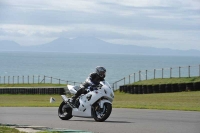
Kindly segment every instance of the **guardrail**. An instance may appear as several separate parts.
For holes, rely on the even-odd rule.
[[[62,95],[60,94],[65,94],[66,89],[64,88],[66,87],[0,87],[0,94],[58,94]]]
[[[128,76],[121,79],[113,83],[113,89],[115,90],[119,89],[119,86],[133,83],[138,81],[152,79],[159,78],[163,78],[184,77],[189,77],[200,76],[200,63],[199,65],[191,66],[180,66],[176,67],[164,68],[149,70],[139,70],[139,71],[129,75]]]
[[[123,92],[133,94],[142,94],[159,93],[175,92],[190,91],[200,91],[200,82],[195,82],[193,83],[188,83],[166,84],[150,85],[126,85],[120,86],[119,90],[121,91],[119,92]]]
[[[52,77],[48,76],[32,75],[31,77],[30,75],[26,76],[22,75],[23,76],[0,76],[0,84],[25,84],[25,83],[29,84],[33,83],[34,84],[45,83],[49,83],[53,84],[51,83],[62,84],[70,84],[77,85],[81,84],[80,82],[68,81],[57,78]]]

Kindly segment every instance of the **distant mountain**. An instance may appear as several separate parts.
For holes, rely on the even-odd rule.
[[[18,51],[22,50],[22,47],[17,43],[13,41],[7,40],[3,40],[1,41],[0,42],[0,51]]]
[[[127,54],[148,55],[167,55],[188,56],[200,56],[200,51],[196,50],[175,50],[164,48],[160,48],[148,47],[132,45],[122,45],[109,43],[96,38],[88,37],[79,37],[72,39],[62,38],[58,38],[48,43],[40,45],[34,46],[29,46],[23,47],[16,43],[12,41],[3,41],[5,42],[0,41],[0,52],[2,49],[18,50],[25,51],[52,52],[58,52],[79,53],[98,53]]]

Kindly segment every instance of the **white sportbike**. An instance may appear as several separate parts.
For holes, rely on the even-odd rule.
[[[101,81],[99,85],[94,87],[93,90],[94,91],[88,91],[88,93],[87,94],[83,94],[78,98],[76,100],[74,104],[73,104],[70,102],[71,98],[67,98],[67,96],[65,95],[61,95],[63,101],[60,105],[58,111],[58,115],[60,119],[64,120],[68,120],[72,118],[73,116],[80,117],[88,117],[93,118],[98,122],[102,122],[106,120],[110,115],[112,111],[112,102],[114,98],[114,93],[108,82],[104,81]],[[67,85],[68,90],[73,94],[77,94],[76,93],[79,88],[78,86]]]

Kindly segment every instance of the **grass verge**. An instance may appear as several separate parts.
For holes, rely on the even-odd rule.
[[[26,132],[20,131],[17,129],[6,126],[1,126],[0,124],[0,133],[28,133]],[[52,131],[54,132],[48,131],[41,131],[36,133],[58,133],[60,132]]]
[[[144,80],[133,83],[135,85],[149,85],[164,84],[168,84],[183,83],[187,83],[200,82],[200,77],[182,77],[180,78],[159,78],[147,80]]]
[[[17,129],[4,126],[0,126],[0,133],[24,133],[26,132],[21,132],[18,130]]]
[[[183,92],[171,93],[167,93],[147,94],[132,94],[117,92],[115,94],[116,98],[115,98],[113,103],[114,107],[119,108],[127,108],[146,109],[151,109],[170,110],[175,110],[194,111],[200,111],[200,91],[193,91],[191,92]]]
[[[113,102],[113,107],[116,108],[126,108],[145,109],[149,109],[170,110],[176,110],[195,111],[200,111],[200,91],[183,92],[173,93],[167,93],[147,94],[141,94],[133,95],[135,94],[122,93],[117,91],[116,93],[115,91],[115,98]],[[5,94],[1,94],[0,97],[0,107],[58,107],[62,101],[62,99],[60,95],[17,95]],[[54,97],[56,100],[56,102],[52,103],[49,102],[50,97]]]

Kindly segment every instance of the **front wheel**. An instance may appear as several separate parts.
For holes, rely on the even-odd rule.
[[[102,122],[106,120],[110,115],[112,111],[112,105],[109,103],[104,103],[104,105],[102,109],[99,107],[99,105],[94,106],[93,111],[93,116],[95,120],[95,121],[100,122]]]
[[[60,119],[64,120],[68,120],[72,118],[73,117],[72,114],[72,108],[67,104],[63,101],[60,105],[58,109],[58,115]]]

